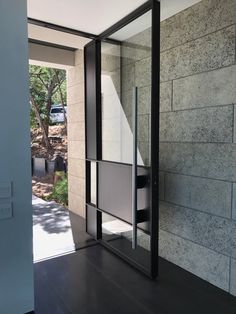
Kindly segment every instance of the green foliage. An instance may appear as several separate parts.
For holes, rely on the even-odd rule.
[[[68,180],[66,175],[63,175],[61,179],[57,181],[57,182],[54,186],[52,194],[50,195],[50,199],[54,200],[58,203],[62,204],[63,205],[68,205]]]
[[[35,113],[35,112],[31,107],[30,114],[30,125],[31,129],[39,128],[38,127],[38,123]]]
[[[52,103],[55,104],[61,104],[61,99],[59,91],[57,90],[53,96],[52,97]],[[63,98],[66,102],[67,97],[66,99],[67,92],[66,94],[67,87],[66,83],[66,79],[65,78],[62,84],[61,85],[61,89],[63,94]],[[66,72],[63,70],[59,70],[63,72],[61,75],[61,78],[66,77]]]
[[[34,99],[43,122],[47,125],[50,121],[49,120],[49,113],[51,104],[56,103],[61,103],[61,96],[59,90],[59,84],[57,78],[59,79],[62,92],[64,100],[66,100],[66,71],[64,70],[55,69],[33,65],[29,65],[29,87],[31,95]],[[30,121],[31,123],[31,127],[34,128],[38,123],[36,115],[33,113],[33,109],[31,106],[31,117]]]

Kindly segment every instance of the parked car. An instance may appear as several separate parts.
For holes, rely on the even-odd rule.
[[[50,112],[50,119],[51,123],[63,123],[65,120],[63,109],[63,106],[61,105],[52,105]],[[65,111],[65,115],[67,118],[67,108],[68,107],[64,106]]]

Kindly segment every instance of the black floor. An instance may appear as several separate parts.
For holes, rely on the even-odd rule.
[[[86,231],[86,220],[78,215],[74,214],[73,212],[69,211],[69,214],[73,239],[75,246],[76,250],[97,244],[93,237],[90,236]]]
[[[174,265],[161,259],[160,262],[160,277],[155,281],[150,280],[127,264],[99,245],[80,250],[75,253],[35,264],[35,306],[36,314],[113,314],[143,314],[148,313],[167,314],[236,314],[236,298],[235,298]]]

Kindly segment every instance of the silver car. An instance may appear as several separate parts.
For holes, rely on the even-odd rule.
[[[63,106],[59,105],[57,106],[52,106],[50,112],[50,119],[51,123],[63,123],[65,120],[63,109]],[[68,107],[64,106],[65,112],[65,116],[67,116],[67,108]]]

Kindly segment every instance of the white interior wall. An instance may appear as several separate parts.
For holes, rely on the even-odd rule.
[[[32,239],[32,210],[31,201],[30,144],[29,108],[28,85],[28,53],[26,7],[26,0],[0,0],[0,67],[1,71],[0,98],[0,106],[1,110],[0,119],[0,147],[1,151],[0,156],[0,314],[22,314],[32,311],[34,307],[33,278]]]

